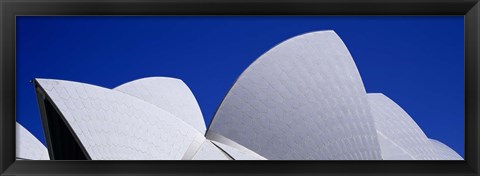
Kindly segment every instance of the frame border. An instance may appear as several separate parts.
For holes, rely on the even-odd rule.
[[[461,175],[470,176],[479,175],[480,164],[479,139],[479,130],[480,126],[478,104],[480,97],[478,86],[479,82],[480,35],[480,9],[479,0],[335,0],[242,0],[232,0],[228,1],[214,0],[102,0],[0,0],[0,115],[0,175],[155,175],[246,175],[354,175]],[[16,106],[15,69],[15,18],[22,15],[463,15],[465,22],[465,161],[459,161],[33,161],[15,160],[15,110]]]

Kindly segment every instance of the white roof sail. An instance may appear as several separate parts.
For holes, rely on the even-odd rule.
[[[36,160],[50,160],[47,148],[34,136],[26,129],[21,125],[17,122],[16,123],[16,155],[17,159]]]
[[[464,160],[461,156],[452,149],[446,145],[441,142],[437,140],[431,139],[429,139],[434,148],[436,152],[437,159],[440,160]]]
[[[212,132],[222,135],[246,147],[268,159],[284,159],[293,160],[297,159],[328,160],[377,160],[381,159],[380,149],[369,107],[366,98],[366,92],[355,64],[347,48],[337,34],[333,31],[320,31],[297,36],[279,44],[260,57],[243,72],[225,97],[216,114],[207,133]]]
[[[183,81],[179,79],[166,77],[150,77],[136,80],[123,84],[113,89],[114,90],[122,92],[138,98],[157,106],[171,113],[175,116],[183,120],[204,134],[206,130],[206,127],[202,113],[193,93]]]
[[[127,160],[174,160],[181,159],[184,154],[191,144],[197,138],[203,138],[203,135],[191,126],[168,112],[156,106],[134,97],[120,92],[92,85],[69,81],[46,79],[36,79],[36,80],[56,106],[85,148],[92,160],[126,159]]]
[[[396,160],[409,159],[404,157],[397,157],[397,155],[392,155],[391,151],[397,150],[405,151],[409,156],[415,160],[431,160],[436,159],[434,150],[427,137],[421,129],[415,122],[400,106],[383,94],[377,93],[369,93],[367,95],[374,119],[376,128],[379,133],[379,138],[383,137],[390,141],[393,145],[382,145],[385,143],[380,143],[383,151],[389,151],[391,152],[384,153],[383,159],[388,160]],[[397,149],[394,149],[394,145]]]

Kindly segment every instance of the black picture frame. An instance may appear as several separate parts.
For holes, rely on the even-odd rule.
[[[452,175],[461,175],[468,176],[479,175],[480,164],[479,139],[479,122],[478,103],[480,96],[478,87],[479,71],[479,52],[480,6],[477,0],[279,0],[273,1],[261,0],[114,0],[8,0],[0,0],[1,25],[0,60],[0,114],[0,171],[1,175],[157,175],[294,175]],[[15,160],[15,107],[16,103],[15,76],[15,18],[20,15],[463,15],[465,19],[465,161],[459,161],[35,161]]]

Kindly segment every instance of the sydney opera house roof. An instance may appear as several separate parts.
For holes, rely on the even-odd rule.
[[[26,129],[21,125],[18,123],[16,123],[16,159],[24,159],[45,160],[50,160],[49,155],[46,147],[34,136]]]
[[[17,125],[17,158],[27,159],[78,160],[282,160],[463,160],[461,156],[444,144],[436,140],[429,139],[415,122],[400,106],[383,94],[377,93],[367,93],[353,59],[344,43],[334,31],[319,31],[296,36],[279,44],[261,56],[241,74],[221,103],[208,129],[204,122],[200,108],[193,94],[187,85],[180,79],[164,77],[152,77],[135,80],[111,89],[78,82],[50,79],[35,79],[35,87],[47,144],[46,148],[22,126]]]

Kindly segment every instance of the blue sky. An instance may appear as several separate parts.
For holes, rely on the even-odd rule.
[[[51,16],[37,17],[19,16],[17,20],[17,68],[16,73],[17,99],[16,106],[17,120],[45,144],[40,118],[33,85],[28,82],[34,78],[47,78],[71,80],[112,88],[129,81],[149,76],[166,76],[180,78],[190,87],[200,105],[206,124],[208,125],[221,101],[238,76],[258,57],[280,42],[297,35],[318,30],[335,30],[348,47],[360,72],[368,93],[382,92],[406,110],[429,137],[440,140],[464,157],[464,16],[308,16],[235,16],[161,16],[115,17],[111,16],[95,17],[59,17]]]

